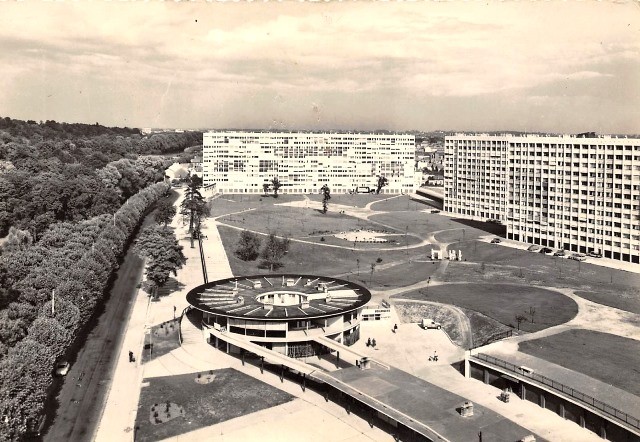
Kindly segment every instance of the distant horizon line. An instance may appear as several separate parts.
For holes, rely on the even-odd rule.
[[[599,132],[595,131],[567,132],[524,130],[511,129],[505,130],[445,130],[441,129],[427,130],[413,129],[403,130],[381,129],[368,130],[350,129],[291,129],[269,128],[231,128],[175,127],[169,126],[165,127],[143,126],[111,126],[104,123],[96,122],[91,123],[87,122],[72,122],[51,120],[51,119],[37,121],[32,119],[24,119],[0,116],[0,118],[8,118],[28,122],[32,121],[39,125],[51,121],[58,123],[93,125],[98,124],[105,127],[136,129],[142,132],[145,128],[152,131],[177,131],[175,130],[206,132],[221,132],[225,131],[248,132],[266,133],[270,132],[281,133],[378,133],[401,134],[428,134],[432,133],[451,134],[472,134],[477,135],[486,134],[490,135],[513,134],[548,135],[554,136],[571,135],[579,135],[587,133],[595,133],[596,137],[607,136],[640,138],[640,132],[631,133],[617,132]]]

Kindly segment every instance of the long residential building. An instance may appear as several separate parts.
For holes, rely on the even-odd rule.
[[[498,220],[506,225],[508,239],[581,253],[593,252],[600,253],[605,257],[640,264],[640,140],[605,136],[582,136],[506,135],[500,136],[459,134],[445,138],[445,191],[444,210],[454,216],[477,220]]]
[[[363,133],[296,133],[275,132],[212,131],[203,134],[203,184],[224,193],[262,193],[264,185],[276,177],[282,185],[280,191],[284,193],[318,193],[323,184],[327,183],[333,193],[345,193],[364,187],[375,188],[380,176],[386,177],[388,184],[382,189],[384,193],[408,193],[414,190],[415,140],[414,135]]]

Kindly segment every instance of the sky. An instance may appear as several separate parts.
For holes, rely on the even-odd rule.
[[[247,129],[322,130],[518,131],[572,133],[584,132],[640,134],[640,3],[636,1],[449,1],[379,2],[85,2],[0,2],[0,116],[23,119],[94,123],[113,126],[216,129],[229,128]]]

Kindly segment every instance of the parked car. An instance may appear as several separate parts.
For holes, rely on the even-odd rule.
[[[500,224],[502,224],[500,220],[496,219],[489,219],[485,222],[489,223]]]
[[[491,243],[497,244],[495,243],[501,243],[501,239],[499,238],[493,238],[491,241]]]
[[[538,245],[532,245],[526,250],[533,252],[539,252],[542,248],[542,246]]]
[[[553,249],[546,247],[544,247],[539,250],[539,253],[549,254],[553,253]]]
[[[440,210],[436,209],[432,210],[431,209],[431,213],[435,214],[440,213]]]
[[[565,257],[566,255],[565,251],[563,250],[559,250],[554,253],[553,252],[553,256],[560,257]]]
[[[424,318],[421,323],[421,327],[426,330],[427,329],[433,328],[437,329],[441,329],[441,324],[437,322],[430,318]]]
[[[603,255],[599,252],[592,251],[586,254],[590,257],[597,258],[601,258],[602,256]]]
[[[570,256],[569,255],[569,259],[580,261],[584,261],[586,260],[586,256],[583,254],[579,253],[575,253]]]
[[[57,363],[55,369],[55,374],[59,376],[66,376],[70,368],[70,366],[69,362],[65,361],[60,361],[62,362]]]

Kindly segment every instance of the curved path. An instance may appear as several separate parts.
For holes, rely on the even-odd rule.
[[[628,312],[615,308],[589,301],[576,295],[573,289],[563,288],[545,287],[572,298],[578,305],[578,314],[571,321],[536,332],[525,334],[510,338],[509,342],[515,343],[551,335],[575,328],[582,328],[609,333],[640,340],[640,315]],[[372,290],[373,300],[379,302],[383,299],[390,300],[391,296],[444,283],[440,280],[444,275],[449,264],[449,259],[442,259],[439,264],[438,270],[433,274],[430,282],[422,281],[408,286],[385,290]],[[440,233],[465,229],[461,227],[430,232],[426,239],[421,239],[419,243],[407,246],[367,248],[367,251],[381,251],[413,249],[432,244],[435,249],[439,248],[444,256],[448,254],[448,249],[453,242],[441,242],[435,237]],[[364,208],[341,205],[332,205],[337,210],[342,211],[347,215],[375,223],[390,229],[397,230],[392,226],[370,220],[371,217],[390,212],[373,210],[372,205],[401,196],[397,195],[389,198],[370,202]],[[304,200],[285,203],[278,205],[304,208],[321,209],[321,202],[312,201],[304,194]],[[456,311],[456,315],[460,324],[460,328],[470,335],[470,327],[468,318],[460,311]],[[352,247],[319,243],[300,239],[290,239],[293,241],[325,247],[339,248],[352,250]],[[218,216],[214,220],[217,225],[222,225],[238,230],[246,230],[239,227],[220,222],[219,218],[226,216],[250,211],[256,209],[247,209],[242,211],[234,212]],[[394,262],[385,264],[388,268],[399,263]],[[445,284],[456,284],[464,282],[448,282]],[[267,235],[261,232],[253,231],[257,234]],[[509,285],[520,285],[510,281]],[[525,287],[529,284],[519,284]]]

